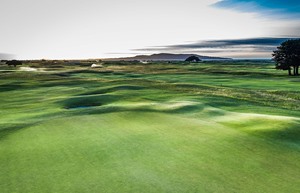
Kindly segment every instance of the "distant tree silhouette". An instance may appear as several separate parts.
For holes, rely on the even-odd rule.
[[[189,57],[184,61],[189,62],[200,62],[201,61],[199,57],[195,56],[191,56]]]
[[[22,61],[14,60],[10,60],[12,61],[7,61],[6,64],[10,66],[13,65],[15,67],[18,65],[22,65]]]
[[[273,57],[273,59],[276,63],[276,69],[283,70],[288,70],[289,75],[292,75],[292,68],[293,70],[293,75],[295,76],[299,75],[300,55],[300,39],[295,39],[297,40],[288,40],[284,42],[278,47],[277,48],[272,55]]]

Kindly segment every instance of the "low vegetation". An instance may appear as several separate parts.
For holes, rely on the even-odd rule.
[[[6,61],[6,64],[9,66],[14,66],[15,67],[19,65],[22,65],[22,61],[14,60],[10,60],[12,61]]]

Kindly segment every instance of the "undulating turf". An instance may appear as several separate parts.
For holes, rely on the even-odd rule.
[[[0,192],[6,193],[19,192],[41,193],[46,192],[78,193],[105,192],[206,192],[297,193],[300,189],[300,77],[288,77],[285,72],[273,70],[273,63],[247,62],[207,62],[194,64],[178,63],[153,63],[147,64],[107,62],[102,69],[93,69],[84,64],[58,64],[54,66],[36,63],[28,63],[24,65],[41,69],[31,72],[18,70],[12,67],[0,66]]]

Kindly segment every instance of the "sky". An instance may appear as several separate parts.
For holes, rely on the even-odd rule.
[[[239,58],[270,58],[272,51],[282,42],[288,39],[300,37],[300,2],[295,0],[263,0],[259,1],[245,0],[105,0],[0,0],[1,9],[0,14],[0,59],[73,59],[106,58],[131,56],[141,54],[166,53],[193,53],[203,55]]]

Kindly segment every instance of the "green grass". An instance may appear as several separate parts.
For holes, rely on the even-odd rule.
[[[46,68],[44,72],[31,72],[11,71],[5,66],[0,66],[0,97],[0,189],[2,193],[21,192],[81,192],[227,192],[271,193],[278,192],[298,193],[300,186],[300,108],[299,77],[287,77],[285,72],[273,70],[273,64],[266,63],[232,63],[209,62],[197,64],[171,64],[155,63],[146,65],[126,63],[106,63],[102,69],[91,69],[84,65],[69,65],[57,64],[52,69],[50,65],[27,64],[28,66]]]

